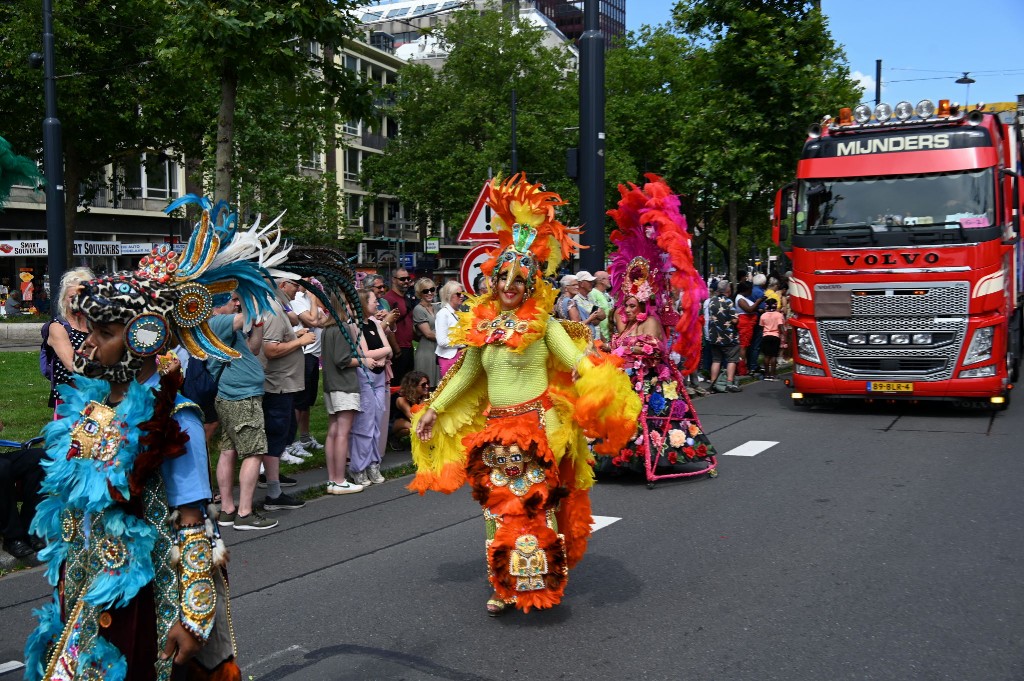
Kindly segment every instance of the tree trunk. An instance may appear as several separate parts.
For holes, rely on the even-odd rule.
[[[218,116],[214,199],[231,201],[232,175],[232,160],[234,119],[238,82],[237,72],[233,66],[226,63],[221,78],[221,98]]]
[[[66,269],[73,261],[73,249],[76,233],[77,210],[79,202],[79,190],[85,174],[78,161],[78,155],[73,147],[69,145],[65,148],[64,167],[64,221],[66,243],[64,264]],[[51,294],[57,287],[58,283],[51,281]]]
[[[735,200],[730,200],[728,204],[729,242],[729,277],[731,281],[735,283],[738,278],[738,234],[739,230],[738,223],[738,207]]]

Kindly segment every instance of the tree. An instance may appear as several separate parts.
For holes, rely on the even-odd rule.
[[[449,23],[437,29],[436,37],[450,54],[438,72],[424,65],[410,64],[399,69],[397,84],[388,92],[394,103],[385,112],[398,121],[399,135],[391,140],[381,156],[373,156],[364,163],[363,184],[376,194],[391,194],[417,209],[420,217],[437,225],[442,219],[450,224],[460,224],[473,205],[489,169],[496,173],[510,173],[511,95],[514,88],[517,94],[517,143],[520,169],[526,171],[529,181],[542,182],[571,203],[559,218],[568,224],[577,218],[578,191],[565,172],[565,149],[572,144],[568,131],[577,125],[578,88],[568,49],[544,47],[542,43],[543,30],[519,20],[512,12],[491,10],[482,13],[470,10],[454,12]]]
[[[850,77],[843,50],[834,42],[817,2],[805,0],[683,0],[677,3],[672,13],[677,26],[700,46],[693,54],[693,73],[703,76],[695,90],[700,106],[678,121],[678,127],[667,148],[667,162],[675,176],[688,177],[681,189],[702,196],[708,214],[726,212],[729,230],[730,274],[736,275],[741,221],[765,225],[771,194],[793,173],[807,125],[843,104],[859,101],[860,89]]]
[[[248,221],[255,213],[263,214],[265,222],[287,210],[282,224],[285,235],[294,241],[306,244],[337,245],[347,226],[336,176],[326,167],[326,156],[334,144],[329,136],[335,116],[324,107],[297,107],[291,96],[295,90],[288,83],[264,82],[240,88],[233,155],[235,159],[233,173],[239,214]],[[211,157],[206,169],[213,170]]]
[[[317,113],[315,120],[322,124],[321,138],[331,138],[327,131],[348,118],[362,118],[369,110],[369,91],[357,76],[335,62],[333,55],[358,34],[358,28],[350,11],[355,6],[351,0],[304,0],[300,2],[261,2],[250,0],[168,0],[169,14],[163,34],[158,40],[159,54],[163,60],[205,82],[215,83],[219,89],[216,134],[214,197],[227,199],[232,197],[232,175],[237,156],[233,145],[236,111],[240,86],[256,87],[267,82],[288,85],[294,89],[288,98],[296,107]]]
[[[154,45],[162,29],[162,3],[155,0],[125,0],[115,3],[86,0],[57,3],[53,13],[58,87],[58,115],[61,121],[65,185],[64,220],[70,257],[79,205],[87,207],[107,180],[101,176],[107,165],[139,164],[142,153],[156,155],[175,145],[182,136],[202,128],[203,109],[201,97],[187,97],[186,84],[178,73],[166,70],[155,58]],[[39,0],[15,0],[0,5],[0,67],[5,77],[0,92],[0,127],[16,149],[33,150],[38,160],[42,155],[43,84],[42,71],[28,67],[28,53],[41,51],[42,21]]]

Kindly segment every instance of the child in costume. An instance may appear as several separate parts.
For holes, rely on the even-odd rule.
[[[616,332],[612,338],[612,352],[625,360],[625,367],[643,407],[638,430],[627,446],[610,456],[598,457],[597,470],[601,473],[629,469],[644,471],[649,482],[662,477],[674,477],[715,472],[714,450],[702,429],[686,390],[684,375],[693,372],[699,362],[701,346],[700,310],[708,289],[695,270],[685,220],[679,210],[679,199],[657,175],[649,174],[643,188],[619,185],[621,199],[617,209],[609,211],[619,227],[610,236],[616,247],[609,270],[617,301]],[[700,465],[694,470],[657,475],[655,469],[693,462]],[[671,355],[676,353],[685,360],[682,372]],[[678,290],[678,310],[674,304],[673,289]]]
[[[465,354],[443,380],[427,404],[414,413],[413,455],[418,473],[409,488],[422,493],[429,489],[449,493],[468,481],[484,510],[489,578],[494,591],[486,606],[490,616],[500,614],[512,603],[522,610],[553,607],[561,601],[569,570],[582,558],[590,531],[591,518],[588,491],[594,480],[587,437],[594,438],[594,450],[615,453],[634,432],[640,405],[614,357],[593,350],[585,325],[552,319],[554,291],[543,278],[542,262],[551,276],[563,258],[576,248],[568,229],[555,219],[554,208],[565,203],[555,194],[528,183],[522,174],[503,182],[493,181],[487,193],[501,245],[482,269],[491,276],[489,291],[466,301],[469,309],[450,332],[450,343],[466,345]]]

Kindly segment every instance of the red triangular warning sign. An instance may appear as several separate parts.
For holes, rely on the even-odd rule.
[[[457,240],[461,242],[499,241],[498,237],[492,230],[490,224],[490,208],[486,206],[486,197],[489,181],[484,184],[475,204],[462,228]]]

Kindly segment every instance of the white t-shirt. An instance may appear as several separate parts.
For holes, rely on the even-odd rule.
[[[305,292],[300,290],[290,304],[290,308],[296,315],[300,315],[313,309],[311,302],[314,298]],[[312,343],[303,347],[304,354],[312,354],[320,358],[322,345],[321,341],[322,329],[318,327],[313,327],[308,330],[313,333],[316,340]],[[301,328],[305,328],[302,324],[292,328],[296,331]]]

